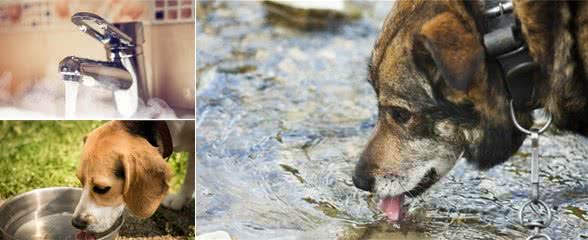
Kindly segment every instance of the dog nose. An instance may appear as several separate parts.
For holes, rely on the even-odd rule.
[[[373,186],[375,181],[375,178],[370,176],[364,176],[354,175],[352,178],[354,185],[358,188],[367,191],[372,191]]]
[[[82,230],[86,229],[88,224],[87,222],[78,217],[74,217],[72,220],[72,225],[76,228]]]

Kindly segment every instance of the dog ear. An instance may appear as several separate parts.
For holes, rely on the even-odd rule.
[[[123,198],[131,214],[140,218],[146,218],[151,216],[157,209],[169,189],[168,183],[171,177],[171,171],[163,158],[160,155],[147,151],[138,151],[124,157],[122,161],[122,165],[124,169],[124,176],[125,182],[123,192]]]
[[[471,29],[454,14],[450,12],[446,12],[438,15],[425,23],[415,37],[416,49],[419,46],[427,52],[448,85],[460,91],[466,91],[470,85],[471,81],[485,59],[484,50],[481,43],[476,34],[475,29]],[[417,66],[420,63],[416,62]]]
[[[172,154],[173,150],[173,144],[170,132],[166,122],[164,121],[122,121],[123,124],[127,130],[132,134],[138,135],[146,139],[150,144],[158,149],[160,153],[163,158],[167,158]]]

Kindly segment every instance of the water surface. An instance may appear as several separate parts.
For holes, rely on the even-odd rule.
[[[363,19],[345,26],[338,31],[318,32],[304,32],[275,26],[266,22],[261,4],[256,2],[209,2],[200,4],[197,22],[197,69],[198,73],[197,100],[197,233],[204,233],[220,230],[226,231],[238,239],[519,239],[525,237],[528,231],[518,224],[517,211],[529,194],[528,179],[529,141],[525,142],[520,152],[505,164],[485,172],[476,171],[462,160],[449,175],[413,203],[411,209],[412,221],[398,227],[385,223],[375,206],[374,199],[369,194],[354,187],[351,181],[352,170],[375,122],[376,103],[374,94],[366,80],[367,62],[377,33],[390,4],[381,2],[366,6]],[[540,141],[544,146],[541,176],[545,201],[554,207],[554,221],[546,232],[556,239],[588,239],[588,188],[586,184],[588,165],[588,141],[578,135],[552,135]]]

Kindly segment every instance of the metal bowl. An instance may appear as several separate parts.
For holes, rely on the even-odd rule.
[[[71,225],[71,220],[76,206],[82,193],[81,188],[61,187],[38,189],[19,195],[5,202],[0,208],[0,231],[5,240],[30,239],[56,239],[63,240],[68,239],[75,240],[79,230],[75,228]],[[124,217],[121,217],[110,230],[102,234],[96,236],[97,239],[106,240],[114,239],[118,236],[118,232],[124,221]]]

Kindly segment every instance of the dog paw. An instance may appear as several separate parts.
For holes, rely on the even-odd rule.
[[[183,206],[187,204],[191,198],[191,195],[190,197],[186,197],[181,194],[171,194],[167,196],[166,196],[164,200],[162,201],[162,205],[167,208],[169,208],[173,210],[179,210],[183,208]]]

